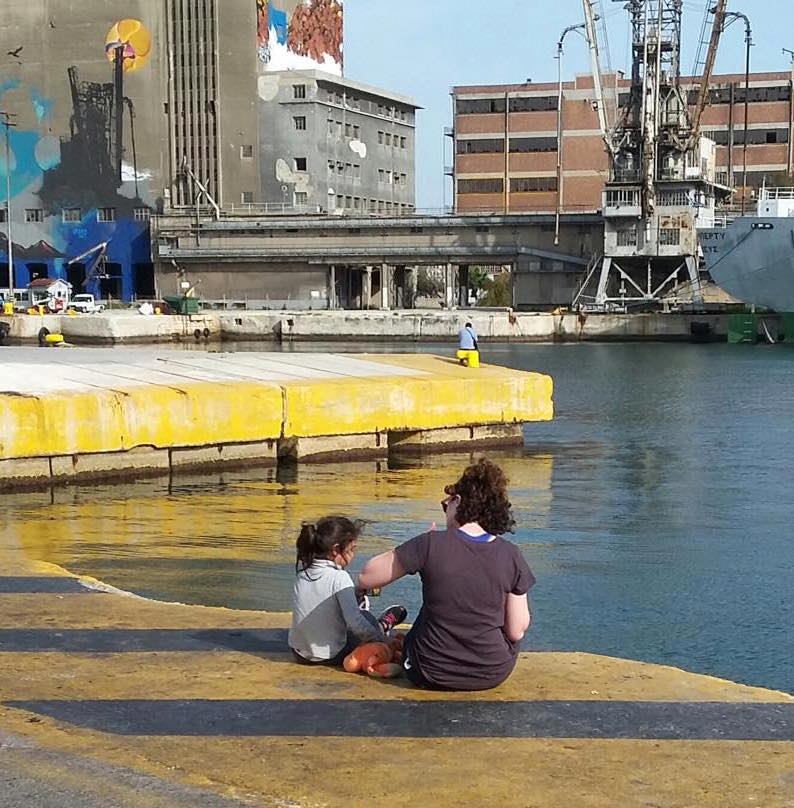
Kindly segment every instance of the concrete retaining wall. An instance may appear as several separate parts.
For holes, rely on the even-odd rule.
[[[573,341],[691,340],[693,323],[707,326],[713,339],[726,339],[726,315],[662,314],[580,314],[518,313],[505,310],[439,311],[209,312],[193,317],[167,316],[145,317],[127,312],[73,317],[56,315],[15,317],[11,322],[9,342],[36,343],[40,327],[62,333],[68,342],[78,344],[110,344],[151,343],[211,339],[233,341],[411,341],[454,341],[466,320],[472,322],[483,340],[530,342]]]

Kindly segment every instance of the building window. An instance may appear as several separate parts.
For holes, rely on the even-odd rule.
[[[374,199],[370,199],[369,202],[369,211],[373,213],[376,212],[377,208],[377,201]]]
[[[40,223],[44,221],[43,209],[25,209],[25,223]]]
[[[361,181],[361,164],[353,164],[353,177],[355,181]]]
[[[353,202],[353,206],[355,210],[361,210],[361,198],[357,197],[354,197]]]
[[[503,96],[491,99],[466,99],[456,98],[455,110],[458,115],[474,114],[505,113],[505,98]]]
[[[504,153],[504,138],[480,138],[482,139],[458,140],[456,146],[456,150],[457,154]]]
[[[243,191],[241,194],[241,202],[244,204],[252,204],[254,200],[253,192],[249,191]]]
[[[307,157],[295,157],[294,160],[294,170],[298,172],[303,172],[307,171]]]
[[[348,209],[352,208],[352,197],[350,196],[345,196],[345,208]]]
[[[116,221],[116,209],[112,207],[103,207],[97,209],[97,221],[105,223],[111,223]]]
[[[661,207],[676,207],[687,206],[690,204],[689,193],[684,190],[678,190],[674,191],[660,191],[658,198],[658,205]],[[639,206],[639,191],[636,191],[636,202],[632,203]],[[614,193],[613,190],[607,193]]]
[[[294,126],[295,130],[301,131],[305,131],[307,127],[306,126],[306,116],[296,116],[293,118],[294,122]]]
[[[466,180],[462,179],[458,181],[458,193],[464,194],[469,193],[502,193],[504,189],[503,179],[499,178],[486,178],[482,179],[470,179]]]
[[[80,208],[64,208],[62,211],[62,221],[65,223],[80,223],[82,220],[82,212]]]
[[[385,179],[386,173],[384,169],[378,169],[378,182],[379,184],[383,184],[385,183]]]
[[[679,246],[680,242],[680,228],[660,228],[659,235],[659,246]]]
[[[136,207],[133,212],[134,220],[140,222],[146,222],[150,221],[151,217],[151,212],[150,208],[146,207]]]
[[[240,155],[241,159],[253,159],[253,145],[241,145],[240,150]]]
[[[0,223],[6,223],[8,218],[7,214],[7,210],[5,207],[1,207],[3,208],[0,208]]]
[[[532,137],[510,138],[510,152],[515,153],[552,152],[557,150],[557,138],[556,137]]]
[[[328,122],[328,132],[329,136],[334,136],[336,132],[336,125],[334,119],[328,119],[327,124]]]
[[[391,133],[386,132],[388,133],[385,133],[385,145],[387,146],[391,146],[392,144],[392,137]]]
[[[353,175],[353,165],[349,163],[345,163],[345,177],[348,179],[352,179]]]
[[[334,175],[336,169],[336,165],[335,161],[328,161],[328,172],[329,176]]]
[[[357,125],[353,125],[352,129],[353,135],[353,139],[358,140],[360,137],[360,127]]]
[[[352,127],[350,123],[345,123],[344,129],[344,133],[346,138],[351,138],[352,132]]]
[[[377,133],[377,138],[378,144],[384,145],[384,132],[379,130]]]
[[[336,208],[340,209],[343,208],[344,204],[344,197],[341,195],[337,195],[336,200]]]
[[[617,230],[616,236],[617,247],[637,247],[637,227],[635,225],[624,229]]]
[[[406,142],[406,137],[402,136],[400,138],[400,148],[402,149],[406,149],[406,145],[407,141]]]
[[[302,84],[293,85],[293,99],[306,99],[306,85]]]
[[[548,177],[514,178],[510,180],[510,191],[517,193],[552,192],[557,190],[557,179],[555,175]]]
[[[640,205],[640,191],[637,189],[611,189],[606,191],[606,205],[609,207],[635,207]],[[666,192],[661,192],[659,199],[659,205],[664,204],[662,198]],[[686,198],[686,192],[682,192]],[[669,204],[675,204],[671,202]]]
[[[385,109],[383,104],[378,104],[378,115],[383,116],[385,112]]]
[[[294,202],[295,206],[306,206],[308,203],[308,193],[301,191],[296,191],[294,195]]]

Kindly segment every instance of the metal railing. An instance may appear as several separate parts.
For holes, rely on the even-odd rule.
[[[759,198],[766,200],[794,200],[794,187],[775,187],[771,188],[767,187],[759,189]]]
[[[315,205],[299,206],[281,205],[273,203],[253,204],[221,205],[222,218],[229,218],[251,216],[312,216],[341,219],[348,218],[412,218],[441,216],[516,215],[554,215],[556,211],[554,207],[514,210],[505,210],[504,205],[485,205],[468,208],[441,207],[411,208],[406,210],[376,211],[350,208],[327,210]],[[566,205],[562,211],[562,215],[600,214],[602,209],[588,205]],[[170,215],[188,215],[195,218],[195,208],[191,206],[173,206],[159,216],[152,215],[152,220],[166,218]]]

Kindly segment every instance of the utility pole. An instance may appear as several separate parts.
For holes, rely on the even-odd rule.
[[[790,89],[789,108],[789,125],[788,150],[787,173],[790,177],[794,168],[794,50],[783,48],[783,54],[789,56],[791,61],[791,75],[789,89]]]
[[[554,246],[559,245],[560,219],[563,200],[563,92],[562,65],[564,40],[569,32],[585,30],[585,23],[577,24],[564,29],[557,44],[558,80],[557,149],[557,191]]]
[[[11,163],[10,130],[16,126],[11,119],[17,115],[0,110],[3,120],[3,124],[5,131],[5,156],[6,190],[6,213],[7,235],[7,257],[9,270],[9,286],[11,303],[16,302],[14,293],[15,285],[13,257],[12,222],[11,191],[11,176],[12,170]]]
[[[746,210],[747,180],[748,128],[749,104],[750,62],[751,48],[753,44],[752,39],[752,31],[749,18],[743,13],[734,11],[727,11],[724,16],[725,20],[723,30],[734,21],[740,19],[745,22],[745,40],[746,46],[745,71],[744,129],[743,157],[742,202],[741,212],[744,217]]]

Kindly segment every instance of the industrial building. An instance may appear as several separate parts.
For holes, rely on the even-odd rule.
[[[168,210],[234,216],[283,208],[296,212],[403,214],[413,210],[415,105],[410,99],[342,78],[343,27],[342,0],[84,0],[78,7],[37,0],[5,0],[0,25],[0,111],[8,113],[11,193],[11,251],[8,244],[9,215],[5,202],[0,207],[0,290],[10,285],[8,254],[13,253],[13,286],[19,291],[37,277],[66,278],[76,290],[122,301],[158,294],[149,232],[151,216]],[[0,142],[0,198],[8,175],[4,142]],[[271,276],[274,297],[286,296],[287,279]]]
[[[454,195],[456,212],[550,212],[556,210],[558,190],[557,167],[558,83],[526,84],[512,85],[463,86],[453,87],[454,125],[448,132],[454,143]],[[607,156],[599,124],[593,76],[585,74],[563,84],[562,211],[577,213],[600,210],[608,168]],[[792,171],[792,132],[794,125],[791,72],[750,74],[747,137],[747,194],[765,182],[775,184]],[[744,126],[745,74],[715,75],[710,84],[709,103],[702,116],[702,133],[717,143],[716,170],[728,179],[732,175],[737,200],[741,198],[744,173]],[[625,106],[631,82],[620,74],[603,77],[605,92],[616,94],[619,106]],[[682,77],[681,86],[691,105],[695,102],[696,80]]]
[[[409,98],[316,70],[271,72],[259,80],[262,183],[261,199],[269,207],[320,212],[347,212],[381,214],[407,214],[415,208],[415,114],[418,106]]]

